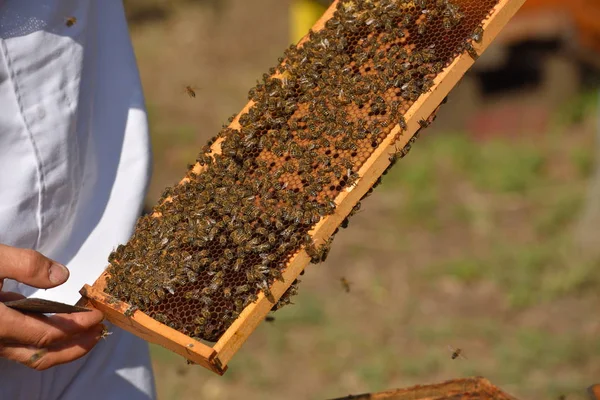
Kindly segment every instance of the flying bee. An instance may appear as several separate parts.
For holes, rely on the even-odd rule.
[[[448,344],[448,349],[452,352],[451,357],[453,360],[459,357],[464,358],[462,359],[467,359],[466,355],[465,357],[463,350],[459,348],[455,348],[449,345]]]
[[[108,331],[108,328],[103,324],[102,323],[103,328],[100,337],[103,339],[107,339],[105,338],[113,334],[113,332]]]
[[[77,21],[76,17],[72,16],[68,17],[65,17],[65,24],[67,27],[71,27],[75,25]]]
[[[267,317],[266,315],[265,321],[268,322],[273,322],[275,321],[275,317],[273,316],[268,315]]]
[[[191,98],[195,98],[196,96],[196,92],[194,91],[198,89],[197,87],[193,87],[189,85],[187,85],[184,88],[184,92]]]
[[[341,277],[340,280],[342,286],[344,290],[348,293],[350,292],[350,283],[345,277]]]

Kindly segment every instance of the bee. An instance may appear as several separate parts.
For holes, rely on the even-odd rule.
[[[194,291],[189,291],[184,293],[184,297],[186,300],[190,300],[194,298],[196,296],[196,292]]]
[[[349,217],[353,216],[354,215],[360,210],[361,206],[361,202],[359,201],[352,209],[348,216]]]
[[[124,313],[125,316],[127,317],[131,317],[139,308],[136,306],[131,306],[127,308],[127,309]]]
[[[473,60],[477,60],[479,57],[479,55],[473,46],[469,43],[465,43],[464,45],[465,49],[469,55]]]
[[[390,154],[388,158],[390,162],[390,165],[387,167],[389,168],[393,167],[399,159],[404,157],[405,153],[404,154],[403,150],[398,150],[396,146],[394,153]]]
[[[454,25],[454,23],[450,16],[444,16],[442,23],[443,26],[445,30],[451,30]]]
[[[402,116],[400,116],[399,120],[399,124],[402,130],[405,131],[407,130],[407,126],[405,118]]]
[[[224,288],[223,289],[223,296],[227,299],[231,298],[232,292],[230,287],[226,287]]]
[[[267,316],[266,315],[265,321],[268,322],[273,322],[275,321],[275,317],[273,316],[269,316],[271,315]]]
[[[314,265],[325,261],[329,252],[332,240],[334,239],[330,238],[323,244],[318,248],[313,244],[311,244],[306,247],[306,251],[311,258],[311,261]]]
[[[428,127],[430,123],[428,120],[424,119],[420,119],[418,122],[421,127],[424,128]]]
[[[350,292],[350,283],[345,277],[341,277],[340,280],[342,286],[344,290],[348,293]]]
[[[235,245],[239,245],[251,238],[249,234],[245,233],[243,229],[239,229],[233,232],[232,232],[230,236]]]
[[[269,287],[268,286],[267,282],[264,280],[262,282],[257,285],[263,292],[265,296],[271,303],[275,303],[276,302],[273,295],[272,294]]]
[[[274,262],[277,258],[278,257],[272,254],[262,253],[258,256],[263,260],[263,264],[267,265],[268,264]]]
[[[71,27],[75,25],[77,21],[76,17],[72,16],[68,17],[65,17],[65,24],[67,27]]]
[[[240,294],[248,292],[250,289],[249,285],[245,284],[236,287],[235,292],[236,294]]]
[[[448,344],[448,349],[452,352],[451,357],[453,360],[459,357],[464,358],[462,359],[467,359],[466,355],[465,357],[463,350],[459,348],[455,348],[449,345]]]
[[[188,85],[184,87],[184,92],[191,98],[195,98],[196,96],[196,92],[194,91],[198,89],[198,88]]]
[[[247,296],[243,303],[243,306],[244,308],[251,303],[252,303],[258,300],[258,296],[256,294],[252,293]]]
[[[212,313],[210,311],[208,308],[204,308],[201,310],[201,314],[204,318],[208,319],[211,318]]]
[[[213,292],[219,289],[223,284],[223,279],[221,278],[213,278],[209,287],[213,290]]]
[[[283,231],[281,232],[281,236],[283,236],[285,238],[289,238],[293,233],[295,229],[296,228],[292,225],[288,227]]]
[[[482,27],[480,26],[476,28],[471,37],[476,43],[481,43],[482,41],[484,32]]]
[[[167,318],[164,314],[158,313],[154,315],[154,319],[159,322],[163,324],[167,324]]]
[[[108,328],[103,324],[102,323],[103,328],[100,337],[103,339],[107,339],[105,338],[113,334],[113,332],[108,331]]]
[[[235,254],[234,253],[231,249],[228,248],[223,251],[223,253],[224,257],[229,260],[231,260],[235,258]]]
[[[197,280],[198,275],[197,274],[195,271],[188,269],[186,271],[187,280],[191,283],[195,283]]]
[[[244,308],[244,304],[243,300],[238,298],[234,302],[235,310],[237,313],[241,313],[242,312]]]

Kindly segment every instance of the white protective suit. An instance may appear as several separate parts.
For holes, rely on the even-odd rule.
[[[129,36],[121,0],[0,0],[0,243],[36,250],[68,267],[71,273],[68,281],[59,287],[44,291],[6,280],[3,290],[74,304],[80,297],[78,292],[85,283],[93,283],[107,265],[107,257],[116,246],[128,240],[140,213],[150,176],[150,152],[147,119],[138,71]],[[112,335],[103,340],[86,356],[74,362],[39,372],[0,358],[0,400],[64,399],[68,400],[121,399],[134,400],[155,398],[154,385],[147,343],[113,326],[109,325]],[[76,24],[66,27],[66,17],[76,17]]]

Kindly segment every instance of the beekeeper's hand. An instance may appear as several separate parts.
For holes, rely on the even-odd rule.
[[[90,351],[101,337],[103,327],[100,323],[103,319],[102,313],[96,310],[91,312],[46,316],[35,316],[22,313],[4,306],[1,302],[24,298],[19,294],[1,291],[4,279],[11,279],[38,288],[53,288],[66,282],[69,277],[69,271],[63,266],[32,250],[12,247],[0,244],[0,357],[15,361],[37,370],[42,370],[78,359]]]

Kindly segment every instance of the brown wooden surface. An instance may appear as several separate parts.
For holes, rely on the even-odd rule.
[[[218,373],[224,372],[225,368],[216,368],[217,364],[224,367],[256,328],[265,318],[273,305],[261,291],[256,302],[247,306],[235,321],[212,348],[202,344],[156,321],[138,310],[132,318],[125,317],[123,313],[128,306],[122,302],[118,307],[106,303],[110,297],[103,293],[106,283],[106,272],[94,283],[93,288],[86,285],[81,293],[90,299],[93,305],[105,313],[109,321],[145,339],[174,351]],[[395,135],[401,130],[397,125],[360,169],[356,185],[345,190],[336,199],[337,206],[334,214],[322,219],[311,232],[317,245],[328,239],[360,199],[372,186],[390,164],[389,155],[405,145],[410,140],[420,127],[418,121],[430,116],[474,62],[466,53],[456,59],[449,67],[436,77],[435,84],[432,89],[417,100],[405,115],[407,130],[394,142]],[[485,32],[482,43],[473,45],[479,53],[488,46],[525,0],[501,0],[492,15],[484,24]],[[290,263],[283,272],[284,282],[274,281],[271,291],[275,299],[279,299],[311,260],[303,249],[291,259]],[[337,4],[336,0],[314,26],[312,30],[320,30],[332,15]],[[239,116],[244,113],[254,104],[250,101],[229,126],[234,129],[239,128]],[[212,145],[213,153],[220,153],[221,138]],[[195,351],[191,352],[185,347],[190,341],[194,342]],[[193,169],[193,173],[201,173],[203,168],[197,163]],[[186,176],[179,184],[186,184],[190,179]],[[203,345],[196,348],[196,343]],[[303,43],[307,37],[298,43]],[[161,216],[155,213],[155,217]]]
[[[436,384],[426,385],[419,385],[407,388],[390,390],[376,393],[368,393],[357,395],[350,395],[331,400],[414,400],[473,399],[506,400],[518,400],[507,394],[484,378],[480,377],[473,378],[457,379]]]

